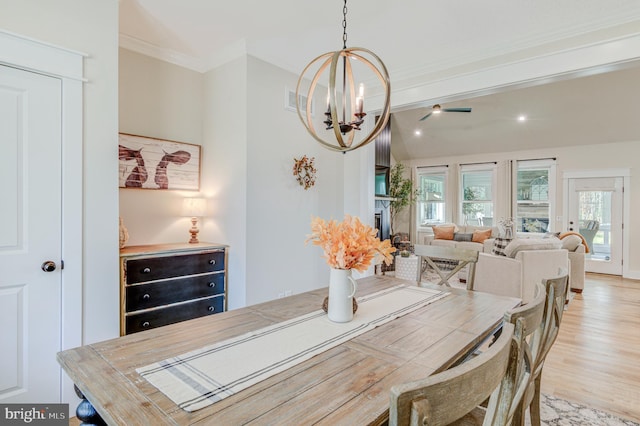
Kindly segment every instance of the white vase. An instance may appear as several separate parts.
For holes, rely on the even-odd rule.
[[[353,318],[353,298],[357,288],[356,282],[351,275],[352,270],[336,269],[332,268],[330,273],[329,292],[327,313],[330,320],[334,322],[350,322]]]

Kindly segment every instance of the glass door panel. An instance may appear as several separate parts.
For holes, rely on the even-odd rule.
[[[569,211],[570,217],[569,230],[580,233],[587,242],[589,251],[586,255],[586,262],[585,266],[587,271],[619,275],[622,273],[622,178],[582,178],[580,179],[570,179],[569,185],[570,197]]]

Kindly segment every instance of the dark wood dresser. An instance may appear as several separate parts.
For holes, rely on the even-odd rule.
[[[120,334],[125,335],[224,311],[227,309],[227,266],[228,246],[203,242],[194,244],[185,243],[146,245],[125,247],[120,250],[120,271],[121,311]]]

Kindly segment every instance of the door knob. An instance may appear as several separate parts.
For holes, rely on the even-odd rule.
[[[42,263],[41,268],[44,272],[53,272],[56,268],[56,263],[52,261],[46,261]]]

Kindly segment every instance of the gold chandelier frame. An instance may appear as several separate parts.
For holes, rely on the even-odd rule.
[[[346,48],[346,18],[347,8],[344,0],[343,15],[343,37],[344,45],[342,50],[326,53],[317,57],[305,67],[298,80],[296,91],[296,107],[299,118],[309,133],[320,143],[328,149],[345,153],[366,145],[376,138],[388,122],[390,114],[390,82],[388,72],[382,60],[374,53],[367,49],[358,47]],[[351,63],[352,59],[367,66],[375,74],[383,89],[385,97],[381,113],[372,130],[358,142],[354,143],[356,131],[360,131],[366,115],[363,110],[363,97],[356,97],[353,71]],[[327,140],[319,135],[313,123],[312,111],[313,97],[320,79],[329,66],[329,74],[326,118],[325,122],[327,131],[333,129],[334,141]],[[342,58],[342,82],[342,120],[340,120],[337,101],[336,81],[338,77],[338,65]],[[305,81],[311,81],[306,96],[306,106],[302,108],[300,104],[302,87]],[[312,78],[305,78],[310,69],[321,63]],[[348,104],[351,109],[349,117],[356,117],[352,121],[348,121],[346,108]],[[377,63],[378,67],[367,58],[363,54],[370,56]],[[347,104],[347,91],[349,96]]]

